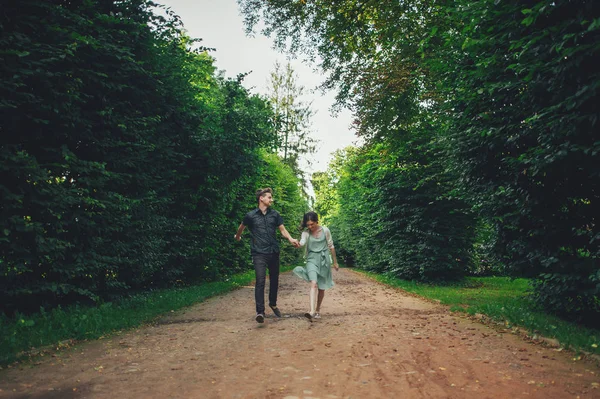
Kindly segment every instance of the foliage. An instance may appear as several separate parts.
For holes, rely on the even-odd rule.
[[[249,252],[230,239],[244,213],[255,206],[254,187],[264,185],[258,168],[265,163],[263,149],[274,150],[277,144],[273,110],[265,99],[249,93],[242,85],[243,75],[231,80],[216,74],[212,59],[196,41],[186,36],[178,17],[146,0],[70,2],[72,1],[6,1],[0,19],[0,75],[0,172],[0,311],[9,315],[78,302],[85,303],[117,299],[144,290],[220,279],[227,275],[249,268]],[[290,207],[301,208],[305,204],[290,186],[297,187],[297,178],[289,175],[272,183],[275,191],[285,191]]]
[[[344,258],[348,261],[349,256],[356,265],[368,270],[392,274],[403,278],[429,281],[438,280],[454,280],[461,277],[466,273],[469,257],[471,217],[466,210],[460,211],[459,201],[445,195],[446,189],[439,180],[422,181],[424,174],[431,166],[416,162],[406,162],[406,153],[393,152],[381,144],[359,150],[350,150],[337,156],[345,156],[340,168],[330,173],[339,175],[339,180],[326,186],[329,192],[316,187],[317,204],[321,203],[323,193],[331,195],[331,191],[335,192],[337,204],[333,214],[326,213]]]
[[[339,227],[338,239],[360,267],[381,271],[391,270],[399,276],[425,280],[450,280],[459,278],[466,272],[470,256],[473,218],[464,202],[453,191],[450,182],[452,178],[436,155],[439,151],[438,132],[433,128],[434,119],[427,115],[429,86],[418,52],[419,43],[409,40],[396,40],[405,34],[412,36],[426,35],[427,31],[419,21],[419,17],[429,17],[423,11],[421,2],[410,4],[343,1],[334,3],[318,1],[299,5],[286,2],[259,3],[250,0],[241,2],[250,30],[261,15],[266,24],[265,33],[274,35],[278,44],[293,50],[306,50],[310,55],[317,53],[322,58],[321,68],[328,74],[325,87],[338,87],[338,101],[349,103],[354,112],[356,132],[368,141],[358,156],[348,160],[343,174],[336,184],[338,205],[320,205],[320,201],[330,197],[331,181],[317,189],[317,208],[334,210],[339,213],[333,218],[328,214],[333,232]]]
[[[505,265],[498,261],[494,248],[496,243],[497,235],[492,224],[479,217],[478,222],[475,226],[475,234],[471,257],[471,264],[469,270],[469,274],[473,276],[506,276],[510,274],[506,269]]]
[[[336,1],[318,0],[307,2],[293,2],[278,0],[266,2],[259,0],[238,0],[248,31],[252,32],[258,25],[265,35],[273,37],[277,47],[295,53],[303,53],[311,60],[320,59],[320,66],[326,77],[324,87],[338,90],[339,101],[359,99],[350,105],[360,114],[364,111],[375,117],[370,121],[377,124],[375,114],[385,116],[387,120],[395,118],[397,114],[387,112],[387,105],[399,98],[395,96],[388,99],[386,92],[402,93],[410,90],[411,81],[420,74],[417,64],[419,40],[427,34],[430,2],[421,1],[405,2],[379,2],[348,0]],[[358,122],[362,124],[367,118],[360,117]]]
[[[318,199],[314,205],[315,211],[319,216],[319,222],[328,226],[333,216],[339,213],[338,203],[336,197],[335,184],[336,182],[329,170],[322,172],[314,172],[311,179],[311,184]]]
[[[445,31],[437,31],[433,39],[445,40],[444,57],[431,64],[441,77],[440,86],[447,102],[443,108],[452,115],[448,120],[447,130],[453,145],[446,153],[455,159],[451,164],[498,235],[495,241],[495,253],[513,274],[536,277],[536,301],[556,313],[593,321],[600,310],[600,286],[594,279],[599,271],[600,244],[596,209],[600,194],[600,173],[597,104],[599,100],[600,73],[595,66],[600,60],[600,9],[588,1],[493,2],[481,1],[454,10],[455,24]]]
[[[305,174],[300,167],[299,160],[304,157],[306,161],[311,161],[305,158],[315,152],[315,141],[310,135],[311,118],[313,114],[310,103],[306,103],[301,99],[305,94],[305,88],[297,83],[297,75],[289,62],[284,66],[276,62],[273,70],[270,75],[268,99],[273,107],[275,115],[275,124],[279,140],[283,161],[286,165],[290,166],[297,176],[305,181]]]
[[[366,155],[378,144],[403,165],[419,165],[413,171],[413,187],[421,187],[415,182],[439,182],[441,191],[431,190],[426,197],[430,203],[438,195],[457,202],[455,211],[449,201],[446,215],[456,211],[468,217],[468,206],[479,218],[463,225],[477,245],[469,249],[476,259],[470,270],[481,270],[481,255],[493,260],[493,269],[536,278],[535,297],[538,303],[558,314],[593,322],[600,311],[598,208],[600,174],[598,124],[599,49],[600,10],[592,1],[515,1],[381,2],[347,0],[302,2],[239,0],[249,31],[262,22],[262,32],[274,37],[279,47],[317,60],[326,77],[323,87],[337,89],[339,102],[349,105],[355,114],[357,132],[367,139]],[[360,161],[349,174],[352,188],[373,194],[382,188],[378,166],[359,167]],[[360,222],[356,222],[356,230],[371,229],[380,217],[399,218],[400,212],[385,213],[386,203],[368,196],[373,207],[361,207]],[[406,208],[426,227],[428,214],[419,211],[421,203],[406,201]],[[373,262],[394,262],[378,251]],[[448,234],[433,222],[429,228],[442,235]],[[399,178],[394,188],[407,187]],[[353,202],[350,192],[339,197]],[[419,159],[419,150],[426,154],[424,162]],[[361,179],[362,174],[374,180]]]

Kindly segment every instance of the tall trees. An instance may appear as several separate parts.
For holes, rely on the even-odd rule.
[[[462,200],[450,196],[450,181],[444,181],[441,177],[433,178],[428,174],[435,165],[417,162],[405,153],[410,150],[410,145],[394,150],[382,143],[366,145],[359,149],[350,148],[339,154],[326,174],[320,176],[320,184],[315,185],[318,210],[324,210],[328,222],[336,235],[341,254],[346,260],[369,270],[392,273],[398,277],[425,281],[445,281],[458,279],[467,272],[473,239],[474,217]],[[336,205],[331,205],[331,197],[335,198]]]
[[[239,0],[250,30],[261,19],[265,25],[263,32],[274,36],[281,48],[322,57],[321,67],[327,75],[326,87],[338,89],[338,98],[354,109],[358,132],[370,139],[364,153],[373,156],[373,150],[394,154],[399,164],[412,166],[410,175],[397,175],[389,181],[399,189],[405,176],[415,176],[414,191],[396,191],[405,202],[391,205],[390,210],[411,209],[418,221],[426,221],[429,215],[417,212],[421,205],[410,201],[411,194],[430,187],[428,199],[447,199],[447,219],[456,216],[453,207],[468,218],[467,204],[481,219],[472,225],[494,234],[493,255],[505,263],[506,270],[535,277],[538,302],[557,312],[592,320],[600,312],[599,251],[597,207],[600,178],[598,156],[598,89],[600,78],[597,67],[600,48],[600,9],[591,1],[530,1],[376,2],[355,0],[298,2]],[[375,179],[380,185],[373,187],[392,196],[385,181]],[[364,167],[351,170],[357,185]],[[389,167],[386,163],[372,169],[373,176]],[[429,227],[442,235],[448,234],[434,223]]]
[[[436,116],[429,113],[434,99],[432,82],[426,70],[427,66],[419,51],[421,39],[426,38],[436,17],[428,2],[361,2],[351,1],[331,2],[319,1],[307,3],[274,2],[262,3],[251,0],[239,1],[250,28],[261,16],[266,24],[265,33],[273,35],[281,46],[319,56],[323,60],[320,66],[327,73],[326,87],[338,89],[338,101],[349,105],[354,112],[356,132],[367,140],[363,151],[348,160],[344,177],[340,177],[339,213],[337,221],[349,232],[337,234],[342,237],[348,236],[348,243],[362,266],[381,271],[393,271],[399,276],[426,280],[459,278],[466,272],[471,244],[469,229],[473,218],[451,183],[453,176],[438,155],[442,141],[435,126]],[[351,235],[352,229],[360,234]]]
[[[600,286],[598,278],[600,271],[600,245],[597,207],[600,199],[600,144],[598,132],[600,72],[595,66],[600,60],[600,9],[590,1],[493,2],[485,1],[470,4],[456,11],[457,20],[469,23],[455,23],[456,29],[436,32],[436,40],[457,37],[457,41],[446,41],[446,57],[433,66],[443,72],[443,91],[449,101],[445,108],[451,115],[446,126],[454,147],[448,153],[455,158],[454,166],[498,233],[495,252],[513,272],[536,277],[536,296],[541,304],[559,313],[593,319],[600,310]]]
[[[228,79],[216,76],[212,58],[202,49],[192,50],[193,41],[184,34],[179,19],[172,15],[158,16],[152,3],[145,0],[74,2],[70,1],[34,1],[4,2],[1,16],[0,89],[0,272],[0,312],[37,310],[40,306],[118,298],[134,290],[213,279],[248,267],[248,252],[230,237],[244,214],[255,205],[255,186],[271,184],[281,200],[296,209],[304,206],[294,180],[267,179],[259,172],[266,164],[276,171],[285,166],[269,162],[262,149],[277,146],[273,109],[264,98],[249,93],[242,85],[242,78]]]
[[[300,158],[304,157],[304,160],[310,162],[309,155],[315,152],[315,141],[310,134],[312,110],[310,104],[304,101],[305,88],[297,83],[297,76],[289,62],[284,65],[276,62],[270,76],[268,90],[268,98],[274,109],[275,115],[275,126],[278,134],[280,151],[284,163],[292,168],[299,177],[306,179],[299,163]]]

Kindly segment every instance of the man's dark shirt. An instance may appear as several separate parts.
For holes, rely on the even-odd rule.
[[[283,224],[283,220],[281,216],[277,211],[267,208],[266,214],[264,214],[257,208],[256,209],[247,213],[244,218],[242,223],[249,228],[251,235],[251,254],[264,254],[277,253],[280,251],[278,242],[276,236],[276,229]]]

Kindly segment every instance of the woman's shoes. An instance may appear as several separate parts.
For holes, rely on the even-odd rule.
[[[310,312],[306,312],[304,315],[308,320],[312,322],[314,318],[315,319],[320,319],[321,317],[319,313],[317,313],[311,314]]]

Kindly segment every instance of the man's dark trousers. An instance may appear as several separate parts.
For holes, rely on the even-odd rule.
[[[257,253],[252,255],[255,271],[256,282],[255,287],[255,294],[256,310],[257,314],[264,314],[265,310],[264,293],[267,267],[269,271],[270,286],[269,293],[269,305],[273,307],[277,305],[277,298],[279,274],[279,252],[276,253],[264,254]]]

